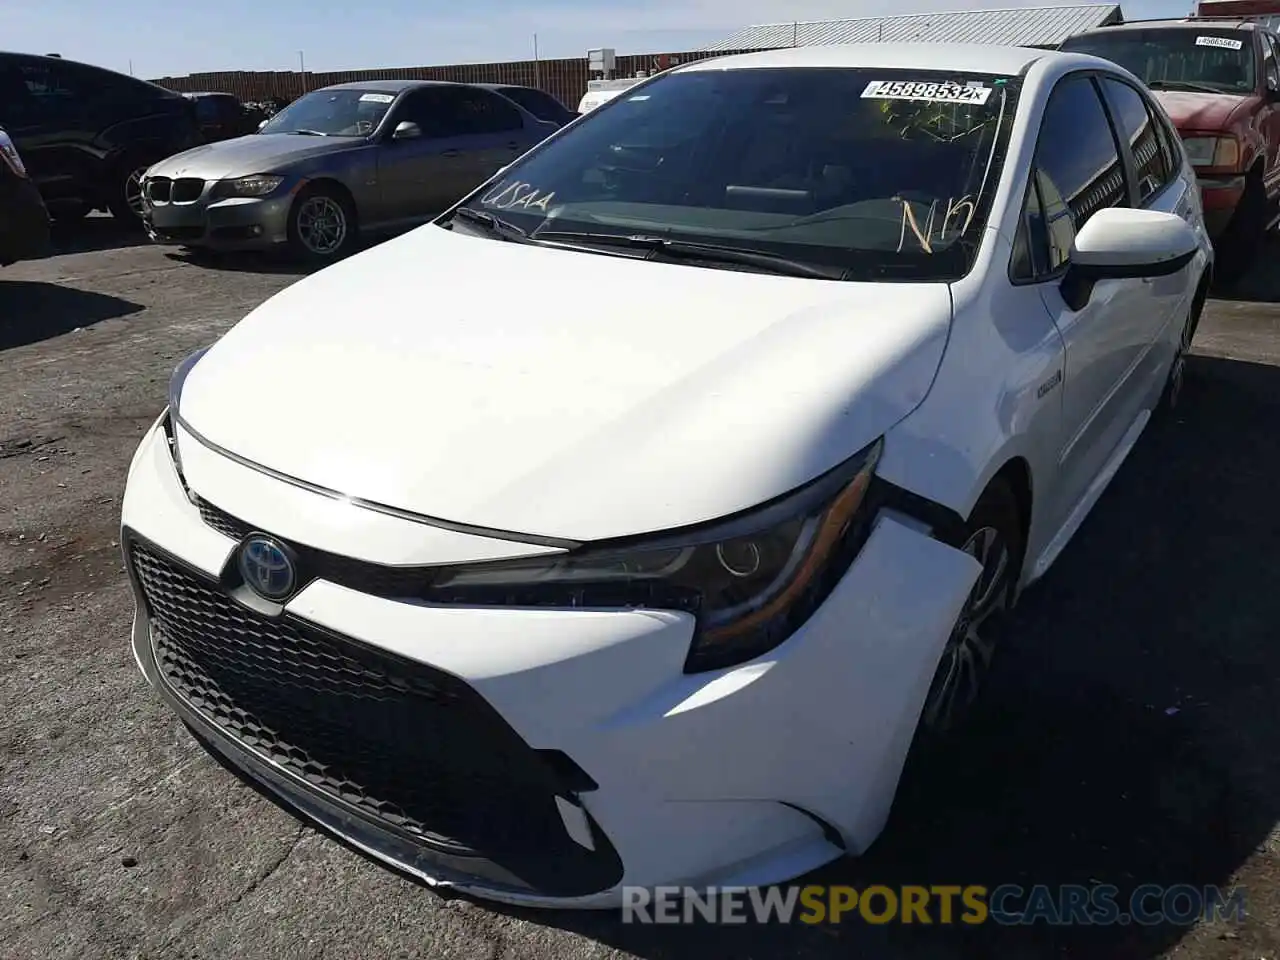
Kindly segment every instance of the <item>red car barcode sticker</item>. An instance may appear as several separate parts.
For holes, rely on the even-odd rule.
[[[991,93],[991,87],[971,84],[963,85],[958,83],[913,81],[892,81],[880,80],[870,82],[861,94],[862,98],[977,104],[985,104]]]
[[[1223,37],[1211,36],[1198,36],[1195,42],[1197,46],[1215,47],[1234,50],[1241,50],[1243,45],[1242,40]]]

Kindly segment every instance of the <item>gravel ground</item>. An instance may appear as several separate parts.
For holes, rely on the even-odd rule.
[[[831,883],[1212,884],[1245,888],[1249,914],[1243,925],[1083,928],[918,927],[662,928],[627,926],[612,914],[524,913],[436,897],[299,823],[227,773],[205,754],[139,678],[126,641],[131,608],[116,541],[120,493],[135,442],[163,405],[167,377],[174,364],[297,277],[290,269],[250,258],[200,265],[120,236],[106,219],[90,219],[62,255],[0,272],[0,958],[545,958],[875,957],[887,960],[1049,957],[1280,958],[1280,893],[1277,888],[1280,728],[1280,594],[1273,575],[1280,524],[1273,494],[1280,475],[1280,244],[1234,299],[1215,299],[1206,312],[1179,419],[1151,429],[1047,581],[1028,593],[1018,617],[1017,641],[1000,661],[981,718],[954,752],[906,784],[888,833],[864,859],[828,867],[812,880]]]

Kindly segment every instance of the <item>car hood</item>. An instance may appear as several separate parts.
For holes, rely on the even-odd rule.
[[[365,143],[357,138],[318,137],[290,134],[251,134],[244,136],[199,146],[168,158],[152,166],[148,171],[148,176],[187,177],[215,180],[276,171],[285,165],[322,154],[338,152]]]
[[[948,285],[830,282],[672,264],[496,241],[428,225],[301,280],[262,304],[217,342],[186,377],[179,415],[205,441],[279,473],[353,497],[445,520],[515,533],[592,540],[664,530],[726,516],[792,490],[851,456],[908,414],[926,396],[944,351],[952,311]]]
[[[1251,97],[1228,94],[1214,94],[1198,92],[1161,90],[1152,91],[1180,132],[1185,131],[1211,133],[1224,130],[1229,123],[1231,116]]]

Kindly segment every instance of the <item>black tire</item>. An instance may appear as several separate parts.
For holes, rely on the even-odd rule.
[[[354,249],[358,236],[357,215],[353,204],[342,190],[318,184],[299,191],[290,211],[288,225],[288,245],[290,254],[302,262],[319,265],[339,260]],[[330,225],[323,227],[321,220]]]
[[[913,756],[928,751],[948,738],[966,719],[985,680],[1000,640],[1004,617],[1012,603],[1025,549],[1021,510],[1011,485],[1001,476],[991,481],[970,514],[962,548],[984,564],[942,653],[921,712],[912,749]]]
[[[132,157],[116,165],[107,188],[106,204],[111,214],[121,225],[131,229],[142,227],[140,203],[140,177],[151,164]]]
[[[1267,230],[1268,208],[1264,184],[1260,173],[1251,170],[1246,179],[1245,188],[1238,205],[1218,245],[1217,276],[1226,285],[1238,283],[1248,272],[1256,260],[1265,242]]]
[[[1177,407],[1182,396],[1185,378],[1186,358],[1190,351],[1196,333],[1207,295],[1207,283],[1202,282],[1195,294],[1183,326],[1177,350],[1156,411],[1161,417],[1170,415]]]

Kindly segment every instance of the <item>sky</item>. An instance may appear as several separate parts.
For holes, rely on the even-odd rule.
[[[168,0],[0,0],[3,47],[16,52],[51,53],[148,78],[227,70],[334,70],[532,59],[535,33],[541,58],[581,57],[591,48],[612,47],[620,54],[692,50],[723,38],[750,24],[998,7],[1047,5],[1053,0],[988,0],[697,0],[368,0],[356,4],[325,0],[220,0],[216,4],[186,5]],[[1126,19],[1186,14],[1193,0],[1124,0],[1123,9]]]

